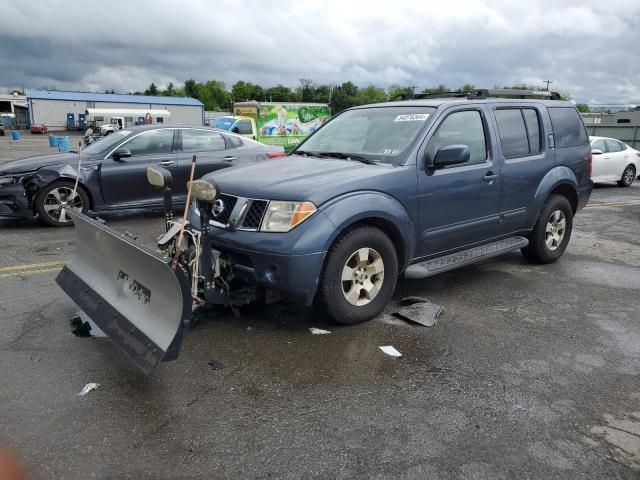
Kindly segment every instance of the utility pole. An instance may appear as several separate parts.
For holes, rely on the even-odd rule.
[[[543,80],[542,83],[546,83],[546,91],[549,91],[549,84],[554,82],[551,80]]]

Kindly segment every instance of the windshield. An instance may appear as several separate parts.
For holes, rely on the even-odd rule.
[[[221,117],[215,120],[213,127],[225,130],[229,130],[231,127],[235,122],[236,121],[234,117]]]
[[[435,107],[400,106],[376,107],[350,110],[343,113],[333,119],[309,138],[300,146],[300,150],[308,154],[319,153],[327,154],[332,153],[349,154],[365,158],[372,161],[388,163],[395,163],[413,142],[426,123],[430,115],[435,111]]]
[[[131,131],[125,130],[120,130],[109,135],[85,147],[82,151],[85,154],[99,154],[106,151],[110,149],[123,140],[131,133]]]

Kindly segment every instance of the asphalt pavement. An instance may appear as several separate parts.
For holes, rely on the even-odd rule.
[[[10,445],[23,457],[33,479],[383,478],[433,479],[639,479],[640,475],[640,184],[627,188],[597,186],[588,207],[577,215],[569,248],[559,263],[543,266],[529,264],[517,253],[423,280],[400,280],[394,300],[417,294],[445,307],[443,314],[432,328],[406,323],[387,313],[367,323],[350,327],[337,326],[311,309],[287,305],[247,308],[238,319],[226,310],[208,311],[187,335],[178,361],[161,364],[151,376],[144,376],[116,350],[107,338],[74,336],[70,322],[78,310],[54,283],[55,276],[74,249],[74,229],[47,228],[36,220],[0,223],[0,444]],[[161,214],[137,212],[104,217],[113,228],[134,233],[151,245],[162,226]],[[387,357],[378,346],[393,345],[403,357]],[[101,385],[84,396],[77,395],[90,381]],[[330,335],[311,335],[308,327],[327,329]]]

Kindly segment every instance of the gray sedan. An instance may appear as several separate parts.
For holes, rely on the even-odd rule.
[[[63,207],[85,212],[101,212],[119,210],[158,207],[162,205],[161,192],[149,185],[146,179],[147,167],[160,165],[172,172],[174,200],[177,204],[184,203],[193,154],[197,156],[195,178],[219,169],[285,156],[282,147],[265,145],[232,133],[204,127],[148,125],[121,130],[83,149],[77,191],[73,194],[78,171],[79,154],[74,152],[26,158],[8,162],[0,165],[0,218],[29,218],[37,214],[46,223],[53,226],[63,226],[72,224]]]

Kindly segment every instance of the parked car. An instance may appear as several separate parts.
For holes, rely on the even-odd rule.
[[[610,182],[615,182],[622,187],[629,187],[640,174],[640,152],[636,150],[624,143],[616,139],[606,137],[590,136],[589,138],[592,149],[593,159],[593,166],[592,179],[595,183]]]
[[[46,126],[42,124],[32,124],[30,128],[30,132],[33,134],[47,134],[48,130]]]
[[[592,189],[590,148],[587,133],[576,107],[569,102],[536,99],[553,93],[509,91],[510,99],[491,97],[502,93],[480,90],[468,96],[423,99],[362,106],[343,111],[311,135],[287,158],[238,167],[235,171],[213,171],[191,185],[197,204],[190,209],[188,226],[178,220],[168,221],[166,232],[158,242],[160,255],[95,220],[73,213],[77,231],[77,251],[57,279],[60,286],[143,370],[150,371],[161,360],[175,359],[195,299],[196,304],[242,305],[260,298],[316,303],[339,323],[354,324],[376,317],[392,298],[398,275],[420,279],[519,249],[529,261],[545,264],[559,260],[569,243],[574,215],[587,203]],[[166,188],[170,174],[151,167],[148,179],[159,188]],[[185,229],[188,248],[182,247],[180,230]]]
[[[71,219],[66,215],[64,207],[80,212],[99,212],[124,209],[162,206],[162,196],[146,182],[146,170],[148,166],[161,165],[168,169],[174,177],[174,201],[184,201],[192,156],[197,155],[196,173],[198,177],[215,170],[284,155],[282,147],[265,145],[227,132],[222,133],[206,127],[164,126],[152,125],[120,130],[85,147],[82,152],[79,183],[76,195],[72,196],[78,169],[78,153],[66,153],[26,158],[0,164],[0,217],[29,218],[37,213],[44,222],[53,226],[71,225]]]

